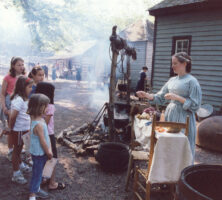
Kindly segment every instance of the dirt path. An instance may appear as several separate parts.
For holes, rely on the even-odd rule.
[[[50,199],[57,200],[132,200],[132,192],[125,192],[124,189],[126,172],[118,174],[107,173],[101,170],[93,157],[76,157],[72,150],[58,144],[59,163],[57,167],[57,178],[59,181],[66,182],[67,186],[65,190],[50,192],[52,196]],[[55,83],[56,88],[55,97],[56,112],[55,119],[55,133],[57,134],[65,128],[71,125],[78,127],[85,122],[91,122],[96,114],[99,108],[94,107],[90,107],[92,94],[93,93],[91,89],[83,88],[75,88],[73,81],[62,81],[62,80]],[[7,149],[5,138],[1,138],[0,141],[0,200],[24,200],[28,198],[28,184],[24,186],[16,185],[11,182],[12,168],[8,160],[6,159]],[[213,153],[197,148],[196,162],[201,163],[222,163],[222,155],[218,153]],[[158,196],[152,199],[159,200],[167,200],[167,197],[158,197]],[[27,176],[29,180],[30,175]]]

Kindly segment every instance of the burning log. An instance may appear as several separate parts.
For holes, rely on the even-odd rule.
[[[67,136],[72,135],[70,134],[74,135],[80,133],[84,131],[84,129],[88,128],[89,124],[88,123],[84,123],[83,125],[79,127],[74,130],[71,130],[73,129],[69,127],[69,128],[65,130],[68,132],[64,132],[64,135]],[[73,127],[72,125],[71,127]]]
[[[64,131],[61,131],[58,135],[57,137],[56,135],[56,138],[59,144],[60,142],[62,145],[63,141],[63,137]]]
[[[91,123],[85,123],[81,126],[77,128],[74,128],[74,126],[71,126],[61,131],[57,137],[57,141],[62,144],[65,145],[74,150],[77,156],[78,155],[84,156],[88,153],[93,153],[94,149],[98,149],[98,145],[101,141],[104,142],[107,135],[103,134],[101,130],[100,126],[97,126],[98,122],[100,121],[101,117],[104,113],[106,108],[106,103],[96,117],[96,119]]]
[[[64,144],[70,148],[74,150],[74,152],[78,155],[82,155],[82,156],[86,155],[86,151],[83,149],[83,145],[81,144],[79,145],[75,144],[64,138],[63,139],[63,144]]]
[[[90,123],[85,123],[76,129],[73,125],[65,129],[59,133],[57,137],[57,141],[62,144],[65,145],[74,150],[74,152],[78,155],[84,156],[88,153],[93,153],[94,150],[98,149],[98,144],[107,140],[108,135],[103,132],[100,125],[99,127],[98,124],[101,120],[102,116],[104,116],[104,113],[107,111],[108,105],[106,102],[102,107],[98,114],[96,116],[94,120]]]
[[[100,143],[102,141],[98,140],[90,139],[92,140],[88,140],[84,141],[83,146],[85,147],[95,145]]]
[[[68,140],[64,138],[63,139],[63,144],[64,144],[75,151],[79,150],[78,149],[78,145],[74,144]]]
[[[98,150],[99,146],[98,144],[96,145],[91,145],[93,146],[86,147],[86,152],[91,154],[95,154],[93,153]]]
[[[84,123],[83,125],[79,127],[74,130],[74,125],[72,125],[60,132],[56,138],[59,143],[62,143],[63,142],[63,138],[64,136],[67,137],[65,136],[75,135],[84,131],[89,125],[88,123]]]
[[[86,151],[87,150],[83,149],[83,144],[80,144],[78,147],[78,148],[76,152],[77,155],[81,156],[85,156],[86,155]]]
[[[76,143],[83,142],[85,140],[81,138],[82,139],[71,139],[72,143]]]
[[[92,151],[97,150],[98,150],[99,145],[97,144],[98,145],[94,145],[87,147],[86,148],[87,151],[94,150]]]

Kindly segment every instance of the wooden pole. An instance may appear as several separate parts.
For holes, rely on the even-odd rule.
[[[114,140],[114,109],[115,93],[116,75],[117,60],[118,54],[114,49],[112,57],[111,71],[110,78],[109,99],[108,114],[109,135],[109,140],[112,141]]]
[[[130,105],[130,92],[131,80],[130,65],[130,56],[127,55],[127,104]]]

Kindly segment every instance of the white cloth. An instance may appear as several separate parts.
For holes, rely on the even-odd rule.
[[[150,138],[152,129],[152,125],[150,120],[142,119],[138,119],[136,116],[134,119],[134,130],[136,141],[138,141],[141,145],[144,150],[148,150],[149,152],[150,146]],[[149,125],[145,125],[148,123],[149,123]]]
[[[181,132],[176,134],[174,133],[160,133],[156,131],[156,138],[158,139],[154,149],[153,161],[151,166],[151,170],[149,174],[148,180],[152,183],[178,182],[176,181],[178,181],[181,174],[181,171],[186,167],[192,164],[192,159],[193,159],[188,138]]]
[[[11,105],[11,110],[15,110],[18,111],[18,114],[16,118],[15,124],[13,128],[14,131],[23,131],[30,130],[30,122],[31,124],[30,116],[26,113],[28,108],[28,101],[24,101],[20,96],[17,96],[12,100]]]

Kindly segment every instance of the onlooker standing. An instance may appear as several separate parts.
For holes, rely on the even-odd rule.
[[[56,68],[53,64],[52,71],[52,80],[55,81],[56,79]]]
[[[29,78],[32,78],[34,82],[33,87],[32,85],[32,90],[29,97],[33,94],[34,94],[36,89],[36,85],[40,82],[42,82],[44,79],[44,71],[40,66],[36,66],[36,68],[35,66],[29,74]]]
[[[44,82],[40,82],[42,83],[37,84],[36,93],[40,93],[46,95],[50,100],[49,104],[48,104],[44,118],[48,126],[48,133],[50,138],[52,151],[53,153],[53,157],[57,159],[57,154],[56,141],[54,133],[54,115],[55,111],[54,100],[54,94],[55,86],[50,83]],[[65,184],[60,182],[56,182],[55,179],[55,168],[49,181],[48,189],[51,190],[61,190],[65,188]],[[43,183],[47,183],[47,179],[43,177]]]
[[[81,67],[77,67],[76,70],[76,74],[77,86],[79,87],[82,85],[80,83],[82,78],[81,75],[82,70]]]
[[[33,94],[30,99],[28,106],[28,113],[31,117],[31,140],[30,151],[32,155],[33,163],[32,172],[32,176],[30,184],[30,191],[29,200],[36,200],[36,197],[44,198],[48,198],[48,193],[39,188],[42,180],[42,175],[43,169],[47,160],[47,159],[51,159],[53,155],[52,156],[50,141],[47,126],[44,119],[42,117],[45,113],[48,105],[50,101],[48,97],[42,94]]]
[[[45,77],[48,81],[48,69],[47,65],[43,65],[42,68],[44,71]]]
[[[145,85],[147,80],[147,76],[146,73],[148,70],[148,69],[145,65],[143,68],[142,66],[142,71],[140,73],[140,78],[137,84],[136,88],[136,92],[139,91],[145,91]]]
[[[17,79],[19,75],[25,74],[24,61],[22,58],[18,57],[12,57],[11,61],[10,66],[9,74],[4,77],[1,90],[1,102],[2,106],[1,111],[1,119],[4,125],[4,126],[8,126],[6,124],[9,118],[10,112],[11,103],[10,96],[13,92],[15,85]],[[8,138],[8,146],[9,150],[8,155],[8,159],[11,161],[12,154],[13,148],[11,135],[9,133]],[[6,130],[3,130],[3,133],[6,133]]]
[[[45,76],[48,80],[48,67],[49,66],[45,65]]]
[[[13,145],[12,162],[13,170],[13,174],[12,181],[20,184],[24,184],[28,182],[27,181],[24,177],[22,173],[23,172],[29,172],[31,169],[21,161],[21,152],[23,147],[23,143],[22,136],[23,135],[28,133],[30,129],[30,118],[28,114],[25,112],[27,112],[28,104],[28,97],[32,89],[32,87],[33,81],[29,78],[24,76],[20,76],[16,82],[15,89],[13,94],[11,97],[12,102],[9,123],[9,128],[11,129],[10,133],[12,138]]]

